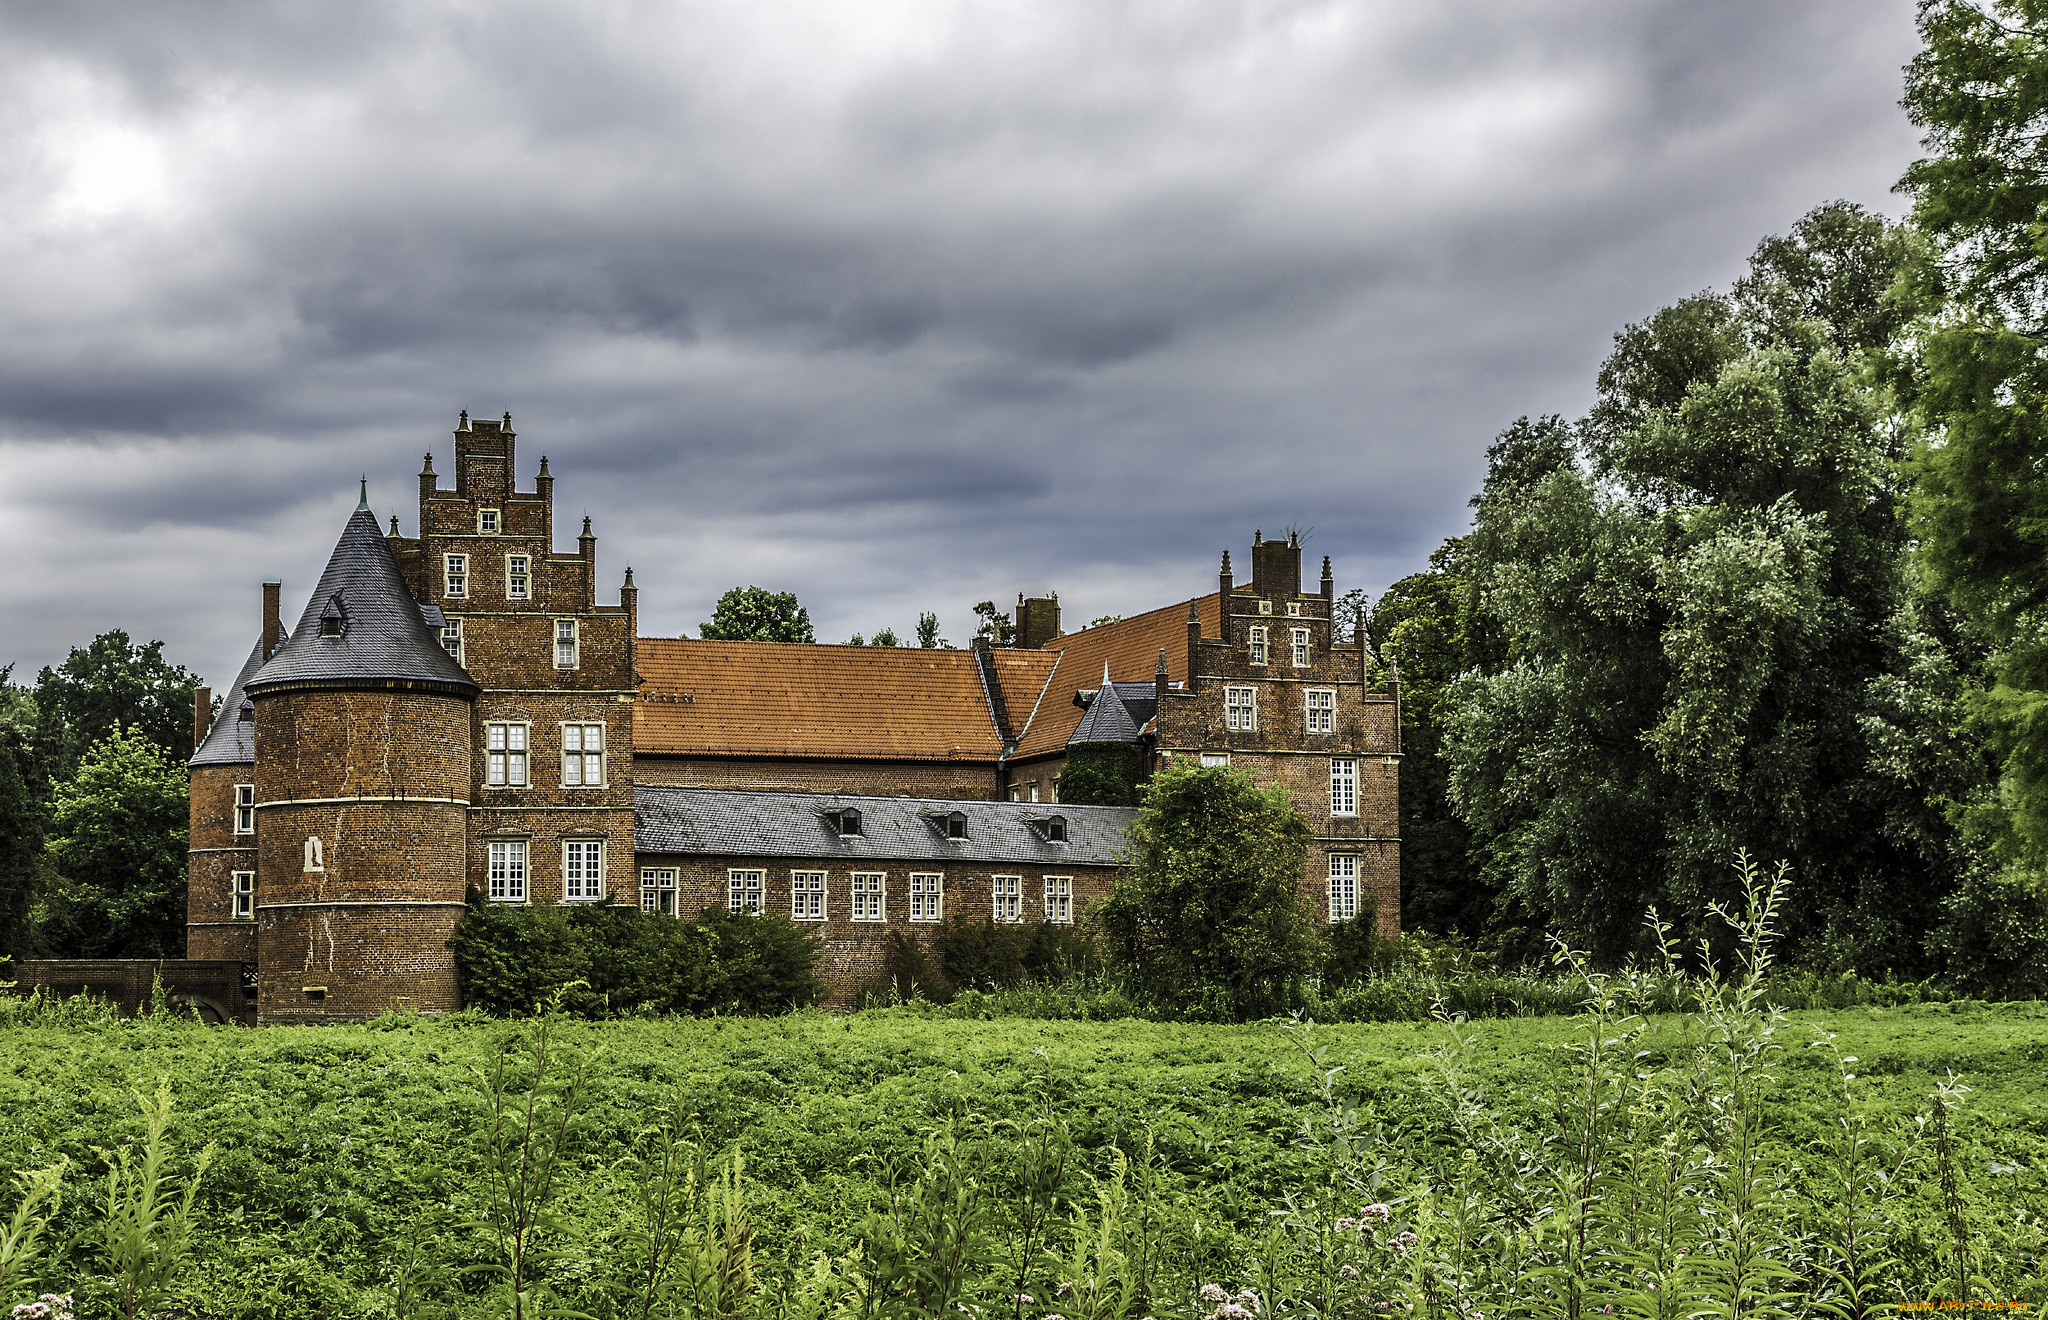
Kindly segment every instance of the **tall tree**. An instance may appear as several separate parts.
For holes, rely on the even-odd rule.
[[[185,767],[140,731],[117,728],[86,750],[74,778],[54,786],[46,854],[53,875],[48,920],[40,941],[58,956],[157,958],[183,955],[189,778]]]
[[[800,605],[794,593],[775,593],[750,585],[744,588],[733,588],[724,593],[715,606],[712,620],[701,625],[700,636],[707,640],[755,641],[785,643],[810,643],[815,641],[815,633],[807,610]]]
[[[22,951],[30,909],[39,892],[43,810],[33,791],[29,769],[36,722],[36,708],[30,691],[10,683],[11,666],[0,667],[0,954]]]
[[[34,754],[39,791],[74,774],[84,751],[119,727],[141,734],[182,765],[192,751],[192,699],[196,676],[164,660],[162,641],[134,644],[126,632],[118,629],[99,635],[85,648],[73,648],[62,665],[40,669],[34,694],[38,710]]]
[[[1016,645],[1016,626],[1009,612],[999,610],[993,600],[976,603],[972,608],[979,621],[976,633],[977,639],[985,639],[997,647],[1010,647]]]
[[[1733,294],[1691,297],[1622,332],[1599,378],[1597,406],[1579,426],[1517,426],[1496,445],[1465,553],[1480,607],[1503,641],[1498,667],[1455,684],[1446,720],[1452,795],[1472,829],[1486,877],[1542,921],[1612,957],[1630,947],[1645,904],[1688,915],[1725,894],[1730,860],[1738,848],[1793,861],[1801,895],[1787,936],[1807,959],[1874,970],[1919,971],[1961,858],[1938,804],[1970,794],[1982,773],[1970,756],[1941,752],[1958,719],[1956,637],[1939,605],[1912,591],[1897,466],[1909,432],[1879,381],[1888,342],[1916,309],[1890,292],[1916,256],[1911,236],[1856,207],[1835,203],[1760,246]]]

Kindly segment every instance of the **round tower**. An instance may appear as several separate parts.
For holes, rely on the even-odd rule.
[[[462,914],[465,896],[465,821],[470,774],[470,707],[480,688],[441,645],[412,596],[365,500],[351,517],[295,629],[245,685],[253,711],[255,808],[258,816],[255,913],[259,1021],[266,1024],[364,1019],[388,1008],[432,1012],[453,1010],[460,1002],[448,939]]]

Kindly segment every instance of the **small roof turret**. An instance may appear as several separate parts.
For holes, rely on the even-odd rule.
[[[444,649],[405,584],[377,520],[365,503],[352,513],[296,627],[287,640],[245,685],[252,694],[288,687],[351,688],[401,686],[442,690],[473,698],[481,688]]]

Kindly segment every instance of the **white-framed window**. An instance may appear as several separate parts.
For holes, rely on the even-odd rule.
[[[747,912],[757,916],[763,912],[765,871],[755,869],[736,869],[729,869],[729,910],[733,912]]]
[[[1230,764],[1230,756],[1228,752],[1202,752],[1201,757],[1201,765],[1205,768],[1227,768]]]
[[[528,725],[521,723],[494,723],[486,725],[486,785],[494,787],[524,787],[529,785],[528,762]]]
[[[1232,731],[1256,731],[1256,689],[1249,687],[1225,687],[1226,727]]]
[[[1072,877],[1045,876],[1043,881],[1044,891],[1043,896],[1045,920],[1057,924],[1071,924],[1073,920]]]
[[[556,619],[554,631],[554,655],[555,667],[563,669],[573,669],[579,666],[579,649],[578,622],[573,619]]]
[[[464,664],[464,635],[463,620],[458,617],[445,617],[441,630],[441,643],[445,651],[460,664]]]
[[[469,570],[467,554],[451,553],[444,555],[444,596],[455,599],[466,598]]]
[[[231,873],[232,895],[232,917],[236,920],[254,920],[256,872],[250,871],[236,871]]]
[[[488,534],[495,534],[501,531],[501,510],[494,508],[478,509],[477,529],[479,533]]]
[[[1300,601],[1295,600],[1291,600],[1286,603],[1285,614],[1289,617],[1300,617],[1302,614],[1302,605]]]
[[[605,784],[604,747],[604,726],[600,724],[563,724],[562,729],[563,787],[599,787]]]
[[[1334,923],[1354,919],[1358,914],[1358,856],[1351,854],[1332,854],[1329,858],[1329,920]]]
[[[528,843],[523,840],[490,841],[487,846],[487,896],[493,902],[524,903],[528,897]]]
[[[1021,876],[996,875],[992,877],[993,905],[992,919],[999,923],[1014,923],[1022,921],[1021,898]]]
[[[1357,761],[1351,758],[1333,758],[1330,763],[1330,795],[1331,815],[1337,817],[1357,816]]]
[[[600,840],[568,840],[563,843],[564,898],[568,901],[600,901],[604,896],[604,843]]]
[[[531,557],[523,554],[507,555],[506,564],[506,595],[509,600],[524,600],[530,598],[531,574]]]
[[[1263,616],[1272,614],[1272,602],[1267,599],[1259,599],[1257,602],[1257,613]]]
[[[250,835],[255,833],[255,800],[253,784],[237,784],[234,791],[233,833],[237,835]]]
[[[909,919],[914,922],[936,922],[941,920],[943,904],[943,875],[939,873],[912,873],[908,876],[910,901]]]
[[[1264,665],[1268,663],[1268,628],[1263,625],[1253,625],[1249,630],[1250,662],[1255,665]]]
[[[796,921],[824,921],[827,914],[826,871],[791,871],[792,919]]]
[[[642,911],[672,917],[678,915],[677,885],[679,872],[674,868],[641,868],[640,904]]]
[[[1309,689],[1304,693],[1305,707],[1305,726],[1308,733],[1331,733],[1334,726],[1335,690]]]
[[[850,878],[851,906],[851,919],[855,921],[884,922],[886,914],[885,873],[853,872]]]
[[[1311,631],[1306,628],[1293,628],[1291,634],[1293,665],[1298,668],[1308,667],[1312,664],[1311,645]]]

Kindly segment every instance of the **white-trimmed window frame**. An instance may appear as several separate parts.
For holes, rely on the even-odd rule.
[[[1336,701],[1335,689],[1309,688],[1304,690],[1304,711],[1305,731],[1310,734],[1327,734],[1334,731],[1334,717]]]
[[[506,556],[506,596],[508,600],[531,600],[532,570],[532,556],[525,554],[511,554]]]
[[[444,616],[440,637],[442,647],[460,665],[465,664],[465,640],[463,622],[461,616]]]
[[[1230,753],[1226,752],[1200,752],[1200,763],[1203,768],[1228,768],[1231,762]]]
[[[580,622],[572,618],[556,618],[553,622],[553,642],[554,668],[572,671],[580,666]]]
[[[232,823],[232,833],[238,836],[248,836],[256,833],[254,784],[235,784]]]
[[[1355,919],[1358,914],[1359,855],[1349,853],[1331,853],[1328,860],[1329,920],[1332,924]]]
[[[527,788],[531,786],[531,726],[524,722],[488,722],[486,729],[485,762],[486,769],[485,786],[500,788]]]
[[[643,912],[674,917],[679,916],[678,895],[678,869],[671,867],[643,867],[640,871],[640,905]]]
[[[444,582],[444,597],[451,599],[468,599],[469,564],[470,556],[466,553],[451,553],[443,554]]]
[[[943,920],[944,893],[944,872],[910,872],[908,876],[909,920],[918,923],[935,923]]]
[[[1312,631],[1304,626],[1290,629],[1293,666],[1297,668],[1307,668],[1312,666]]]
[[[1286,601],[1285,613],[1287,617],[1296,618],[1303,616],[1303,607],[1301,602],[1297,600]]]
[[[486,866],[487,898],[494,903],[524,904],[530,900],[530,846],[527,840],[486,840]]]
[[[728,912],[746,912],[756,916],[762,915],[765,909],[765,870],[758,868],[728,868]]]
[[[1069,876],[1048,876],[1042,878],[1042,892],[1045,921],[1055,924],[1072,924],[1074,920],[1073,878]]]
[[[231,918],[238,921],[253,921],[255,910],[256,872],[249,870],[231,871]]]
[[[853,872],[850,876],[850,919],[855,922],[886,922],[886,894],[887,884],[885,872]]]
[[[602,788],[607,786],[608,772],[607,732],[605,724],[594,722],[565,722],[557,727],[561,745],[561,786],[565,788]],[[594,730],[597,737],[598,745],[595,753],[589,749],[589,740]],[[594,761],[599,777],[593,782],[589,776],[590,768]],[[572,779],[572,757],[575,775]]]
[[[1256,666],[1268,665],[1269,651],[1269,628],[1264,625],[1252,625],[1249,629],[1249,640],[1248,644],[1250,663]]]
[[[1358,759],[1348,757],[1332,757],[1330,763],[1330,814],[1334,817],[1352,818],[1358,816]]]
[[[563,902],[602,902],[605,897],[605,846],[603,840],[571,839],[562,841]]]
[[[992,920],[999,924],[1013,924],[1022,922],[1022,875],[992,875]]]
[[[1270,616],[1272,613],[1272,603],[1270,599],[1261,598],[1257,602],[1257,613],[1262,616]]]
[[[477,513],[477,530],[479,534],[492,535],[501,534],[503,527],[503,519],[502,510],[498,508],[478,508]]]
[[[792,921],[801,922],[824,922],[828,914],[828,872],[820,870],[792,870],[790,876]]]
[[[1224,692],[1227,730],[1235,732],[1255,732],[1257,728],[1257,689],[1253,687],[1226,686]]]

